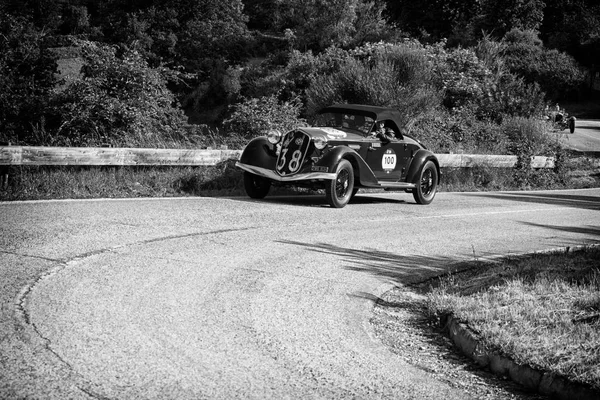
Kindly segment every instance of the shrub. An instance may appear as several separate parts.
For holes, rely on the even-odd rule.
[[[224,121],[224,128],[234,134],[240,135],[243,137],[249,138],[264,134],[271,129],[276,129],[282,131],[286,131],[301,125],[305,125],[305,121],[299,117],[301,106],[301,102],[296,98],[291,101],[279,102],[276,95],[263,97],[248,99],[231,107],[233,111],[230,117]]]
[[[0,141],[16,144],[37,144],[38,137],[45,137],[46,117],[44,113],[48,105],[49,97],[56,82],[54,75],[57,65],[55,60],[43,45],[45,33],[37,30],[27,19],[14,17],[0,11]]]
[[[70,146],[97,146],[107,144],[126,147],[131,146],[149,147],[162,146],[167,142],[184,139],[185,117],[180,109],[175,108],[175,98],[167,87],[167,70],[156,68],[150,68],[137,52],[125,49],[120,55],[116,47],[87,42],[79,42],[84,60],[83,78],[72,83],[55,97],[55,113],[60,122],[52,139],[52,143],[43,144]]]
[[[557,152],[560,148],[558,141],[558,136],[550,134],[544,121],[533,118],[526,119],[526,118],[517,117],[507,119],[503,125],[503,129],[510,141],[509,150],[511,154],[517,155],[518,160],[514,170],[514,175],[515,183],[520,187],[527,187],[531,185],[539,174],[535,174],[531,166],[531,157],[537,155],[558,156]]]
[[[506,64],[510,71],[521,76],[528,82],[535,82],[553,99],[567,96],[578,91],[584,83],[584,75],[575,60],[567,54],[559,51],[545,48],[535,34],[514,29],[508,32],[504,39],[506,46],[503,56]]]
[[[545,94],[536,83],[530,84],[526,83],[523,79],[511,74],[504,74],[498,77],[497,81],[487,88],[483,94],[472,102],[476,105],[475,116],[479,119],[484,120],[495,121],[499,123],[506,117],[516,117],[516,116],[528,118],[541,115],[546,104],[545,99]]]
[[[417,138],[431,150],[438,153],[448,153],[459,152],[475,154],[506,154],[509,140],[499,124],[474,118],[473,110],[466,108],[461,108],[452,110],[440,109],[428,114],[417,122],[410,133]]]
[[[369,44],[349,52],[336,69],[322,72],[314,76],[306,92],[307,102],[307,117],[311,117],[322,107],[336,102],[359,103],[392,107],[401,111],[405,116],[405,124],[410,124],[438,105],[440,101],[440,94],[433,84],[427,57],[422,47],[418,47],[411,43],[394,45],[381,43],[375,45]]]
[[[473,111],[473,117],[480,120],[501,123],[504,116],[515,116],[530,117],[534,115],[541,115],[544,105],[544,93],[535,83],[531,84],[509,72],[504,66],[503,62],[496,59],[497,55],[501,53],[504,47],[495,44],[485,37],[475,49],[446,49],[443,42],[427,48],[431,55],[433,70],[436,74],[439,83],[445,91],[444,104],[448,109],[459,108],[466,108]]]
[[[246,68],[242,76],[242,95],[248,98],[277,95],[280,100],[287,101],[297,98],[306,103],[305,92],[316,75],[333,73],[338,70],[348,57],[347,51],[335,47],[331,47],[318,55],[314,55],[312,51],[302,52],[295,50],[291,51],[284,60],[279,60],[276,55],[265,60],[258,65]]]

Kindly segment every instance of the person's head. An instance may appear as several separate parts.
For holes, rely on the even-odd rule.
[[[377,121],[376,125],[377,129],[381,129],[385,127],[385,122],[383,121]]]

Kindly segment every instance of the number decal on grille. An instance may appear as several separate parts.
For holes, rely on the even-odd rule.
[[[281,175],[293,174],[297,172],[301,169],[310,142],[310,138],[300,131],[296,131],[287,134],[284,141],[278,160],[276,168],[278,173]]]

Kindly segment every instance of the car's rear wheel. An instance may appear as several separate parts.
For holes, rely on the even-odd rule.
[[[438,178],[438,172],[435,164],[431,161],[427,161],[423,166],[420,172],[417,187],[413,191],[413,197],[418,204],[430,204],[434,198],[437,190]]]
[[[350,162],[346,160],[341,160],[338,164],[336,170],[336,177],[326,185],[326,198],[330,206],[334,208],[343,208],[349,201],[351,199],[354,187],[354,175],[352,166]]]
[[[570,133],[574,133],[575,129],[575,121],[574,119],[570,119],[568,123],[568,125]]]
[[[271,185],[271,181],[265,178],[256,175],[246,171],[244,174],[244,184],[245,190],[247,194],[250,198],[259,199],[263,199],[268,193],[270,189]]]

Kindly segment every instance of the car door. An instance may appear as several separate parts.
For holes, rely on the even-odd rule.
[[[403,140],[397,140],[386,143],[377,138],[368,138],[369,144],[365,160],[379,181],[391,181],[393,182],[400,181],[405,177],[409,162],[412,155],[412,151]]]

